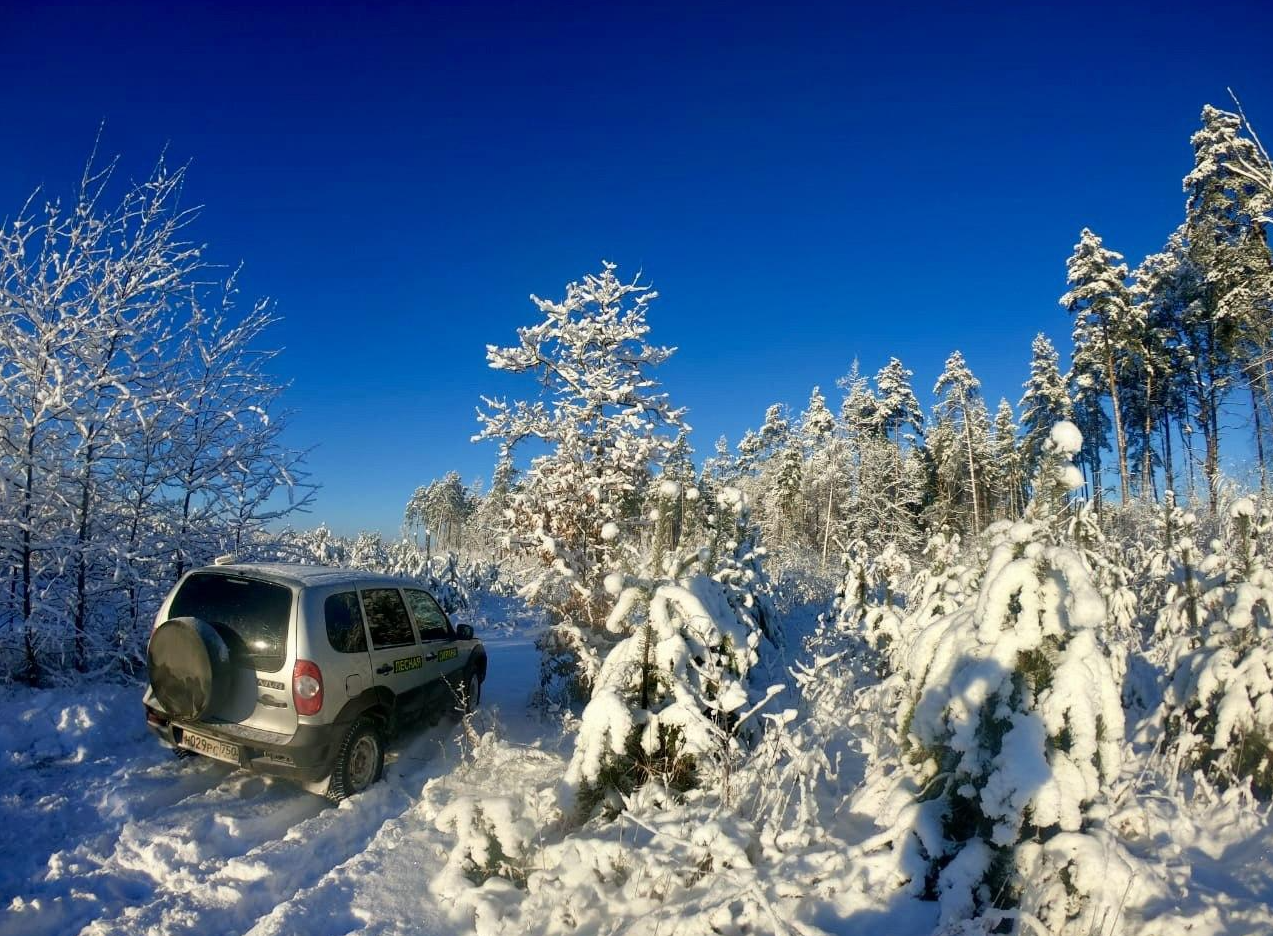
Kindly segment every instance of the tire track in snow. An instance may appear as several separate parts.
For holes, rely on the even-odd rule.
[[[70,875],[75,890],[64,894],[65,912],[58,914],[47,905],[40,910],[40,926],[23,932],[49,934],[80,931],[85,934],[158,934],[244,932],[264,915],[347,860],[368,848],[385,822],[410,811],[425,774],[446,770],[450,759],[441,753],[450,741],[451,725],[443,731],[429,730],[405,742],[395,763],[386,766],[386,781],[336,808],[293,786],[238,772],[228,782],[178,803],[160,822],[127,826],[114,853],[95,873]]]
[[[66,783],[66,766],[44,767],[20,771],[0,803],[0,852],[6,859],[0,866],[0,907],[7,906],[14,897],[29,897],[51,871],[66,864],[72,853],[98,857],[98,864],[109,853],[127,823],[153,815],[189,797],[202,794],[223,782],[233,769],[217,764],[181,764],[146,735],[142,744],[129,745],[112,756],[87,765],[77,765],[76,770],[100,769],[77,788]],[[74,848],[59,848],[67,842],[75,842]]]

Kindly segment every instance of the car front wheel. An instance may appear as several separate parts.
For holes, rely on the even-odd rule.
[[[470,671],[465,678],[463,706],[465,714],[471,714],[480,704],[482,681],[476,671]]]

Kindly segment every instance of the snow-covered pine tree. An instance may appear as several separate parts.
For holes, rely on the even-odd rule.
[[[1078,500],[1069,518],[1068,537],[1088,567],[1095,585],[1106,601],[1107,611],[1105,626],[1101,633],[1110,650],[1120,679],[1126,674],[1126,655],[1140,647],[1139,614],[1140,603],[1134,587],[1136,571],[1128,561],[1129,550],[1123,542],[1106,534],[1090,501]]]
[[[803,454],[797,437],[793,433],[785,446],[767,463],[761,477],[763,495],[760,502],[765,506],[768,525],[766,532],[769,541],[797,548],[804,544],[804,499]]]
[[[903,431],[909,426],[917,437],[922,437],[924,426],[923,412],[911,385],[912,371],[906,368],[898,358],[894,357],[875,375],[876,401],[875,417],[882,435],[891,438],[900,451],[903,445]]]
[[[918,524],[927,477],[927,471],[912,436],[902,435],[910,440],[904,452],[885,434],[879,413],[879,400],[859,371],[856,361],[849,374],[838,382],[846,394],[841,406],[842,446],[836,458],[844,479],[844,496],[838,499],[839,520],[835,542],[842,551],[853,540],[865,540],[874,555],[891,542],[909,554],[921,544]]]
[[[1196,164],[1183,181],[1187,197],[1184,239],[1191,262],[1203,273],[1205,285],[1198,297],[1202,307],[1200,314],[1209,339],[1208,384],[1213,396],[1204,400],[1199,422],[1207,445],[1204,466],[1214,513],[1218,503],[1219,459],[1219,409],[1232,383],[1241,375],[1250,390],[1257,451],[1263,480],[1266,471],[1261,419],[1267,422],[1267,365],[1273,309],[1273,266],[1264,225],[1256,221],[1270,209],[1267,194],[1238,168],[1266,159],[1252,140],[1242,134],[1241,116],[1207,106],[1202,110],[1202,126],[1191,138]]]
[[[732,453],[729,446],[727,437],[723,435],[716,440],[713,455],[704,460],[702,472],[703,476],[714,484],[719,485],[731,485],[737,480],[739,473],[736,457]]]
[[[416,489],[406,506],[404,513],[404,525],[406,529],[424,533],[426,554],[436,547],[441,550],[462,548],[465,541],[465,527],[476,509],[476,502],[456,471],[450,471],[442,478]]]
[[[826,400],[819,387],[815,386],[811,392],[809,402],[799,421],[799,429],[801,440],[807,452],[813,452],[825,445],[836,428],[836,420],[826,404]]]
[[[968,367],[961,352],[955,350],[946,360],[945,366],[934,387],[936,421],[946,427],[949,448],[945,452],[944,464],[939,464],[938,470],[947,474],[946,492],[956,499],[955,506],[967,511],[962,524],[974,534],[983,528],[984,489],[983,478],[989,440],[989,418],[981,398],[980,383]]]
[[[531,297],[542,317],[538,323],[518,329],[518,343],[510,347],[488,346],[488,361],[494,369],[533,376],[545,390],[542,400],[512,402],[485,398],[476,440],[497,439],[506,453],[531,439],[548,451],[534,458],[510,507],[514,545],[537,554],[542,568],[526,592],[554,613],[556,638],[580,658],[594,660],[583,671],[595,673],[598,651],[610,642],[604,627],[611,601],[603,585],[607,574],[619,567],[628,547],[641,541],[642,504],[652,467],[663,460],[683,426],[682,415],[659,390],[650,372],[669,358],[674,349],[649,344],[648,307],[657,294],[638,280],[620,281],[614,263],[604,262],[601,272],[569,284],[561,302]]]
[[[929,625],[963,606],[977,585],[977,569],[965,561],[963,545],[959,534],[948,530],[939,530],[930,536],[922,553],[922,566],[910,584],[910,594],[903,629],[903,641],[908,639]]]
[[[1138,468],[1140,495],[1145,500],[1156,499],[1155,463],[1163,465],[1165,485],[1169,489],[1174,482],[1170,462],[1169,423],[1174,394],[1180,383],[1176,373],[1179,362],[1169,343],[1170,328],[1164,317],[1170,312],[1160,300],[1159,266],[1156,255],[1146,258],[1132,274],[1133,319],[1137,330],[1129,349],[1122,386],[1124,397],[1123,407],[1130,459]],[[1159,421],[1169,429],[1164,433]]]
[[[870,545],[862,539],[849,544],[843,556],[843,573],[835,593],[829,612],[823,619],[841,634],[857,638],[870,649],[875,668],[882,675],[887,671],[888,653],[894,652],[902,635],[901,620],[905,605],[905,591],[911,580],[911,566],[908,556],[894,544],[889,543],[878,553],[872,554]]]
[[[1089,366],[1091,359],[1079,356],[1077,349],[1067,378],[1073,405],[1073,422],[1081,432],[1084,446],[1079,454],[1079,463],[1083,468],[1088,481],[1090,498],[1096,510],[1101,511],[1105,496],[1102,453],[1109,449],[1110,418],[1103,404],[1103,385],[1098,373]]]
[[[1163,251],[1146,257],[1135,271],[1132,296],[1142,309],[1146,325],[1145,340],[1141,349],[1145,400],[1150,410],[1145,416],[1145,436],[1156,427],[1165,490],[1175,489],[1172,426],[1183,429],[1190,421],[1189,401],[1195,362],[1188,347],[1186,325],[1197,288],[1197,278],[1184,248],[1183,232],[1179,230],[1172,235]],[[1142,472],[1153,470],[1151,465],[1142,466]],[[1142,457],[1153,457],[1147,450]]]
[[[502,556],[508,551],[509,532],[507,517],[510,501],[518,482],[518,472],[510,455],[502,453],[498,459],[492,474],[490,486],[477,504],[472,517],[472,525],[476,539],[491,555]]]
[[[989,483],[996,515],[1000,519],[1015,519],[1024,511],[1025,501],[1026,477],[1023,470],[1021,452],[1017,441],[1018,430],[1011,405],[1007,399],[1001,399],[996,412],[990,444]]]
[[[800,433],[804,451],[802,474],[809,541],[808,545],[819,552],[824,566],[838,525],[838,505],[848,492],[848,447],[838,420],[828,408],[820,387],[814,386],[809,403],[801,417]]]
[[[1132,302],[1127,284],[1128,270],[1121,255],[1104,247],[1100,238],[1085,227],[1067,263],[1067,282],[1072,288],[1061,297],[1061,305],[1075,315],[1073,336],[1075,373],[1090,376],[1093,382],[1101,384],[1111,403],[1115,447],[1118,463],[1122,501],[1126,503],[1130,498],[1126,438],[1122,421],[1119,379],[1128,344],[1135,330],[1132,320]]]
[[[1059,355],[1046,335],[1039,333],[1033,341],[1029,376],[1024,385],[1024,393],[1019,404],[1022,436],[1021,449],[1023,474],[1028,480],[1036,474],[1044,445],[1052,428],[1058,421],[1073,419],[1073,405],[1068,392],[1067,382],[1059,367]]]

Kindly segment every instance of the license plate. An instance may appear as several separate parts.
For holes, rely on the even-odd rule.
[[[240,749],[238,745],[194,733],[187,730],[183,732],[180,746],[197,752],[213,758],[235,764],[240,764]]]

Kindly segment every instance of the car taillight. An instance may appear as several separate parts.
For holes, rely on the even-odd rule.
[[[323,684],[321,670],[313,661],[297,660],[294,666],[292,684],[294,706],[299,715],[315,715],[321,710],[323,699]]]

